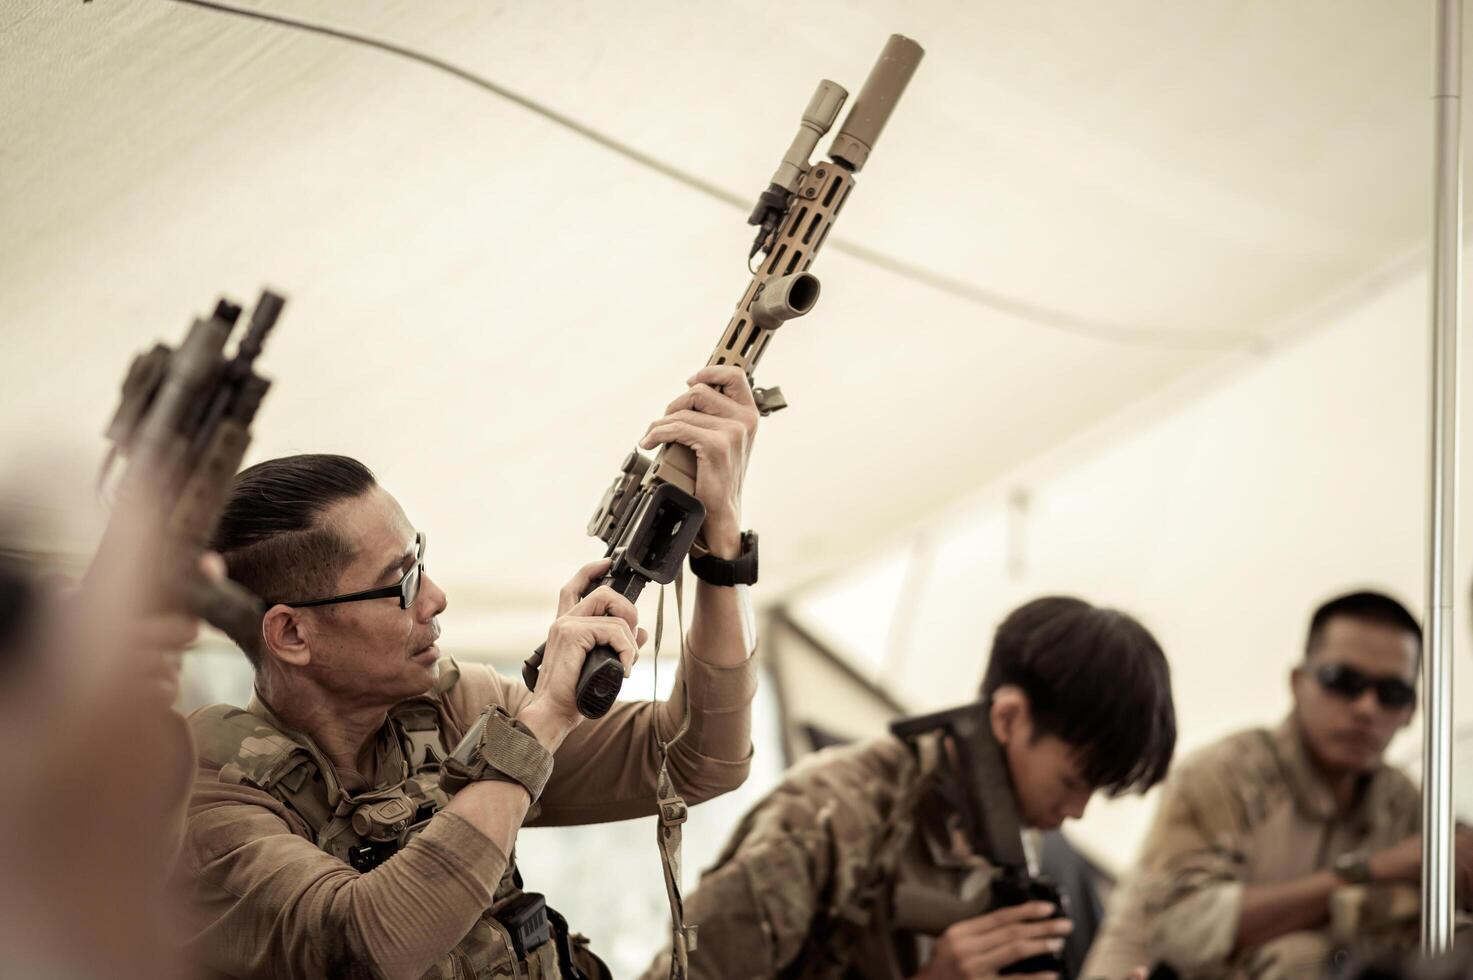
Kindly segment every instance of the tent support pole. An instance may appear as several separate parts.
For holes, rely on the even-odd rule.
[[[1425,686],[1423,757],[1422,952],[1437,956],[1450,948],[1452,937],[1453,883],[1452,691],[1453,559],[1457,470],[1457,432],[1458,410],[1457,347],[1461,281],[1462,201],[1460,115],[1461,107],[1461,0],[1437,0],[1437,47],[1434,101],[1436,118],[1435,201],[1431,295],[1429,491],[1426,624],[1423,647]]]

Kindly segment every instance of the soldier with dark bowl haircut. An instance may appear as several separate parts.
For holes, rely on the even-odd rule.
[[[956,922],[935,938],[887,925],[896,920],[897,893],[906,885],[962,897],[988,896],[996,869],[989,856],[968,848],[959,825],[954,747],[938,732],[920,742],[915,754],[895,736],[820,751],[797,765],[774,791],[747,813],[719,858],[687,901],[687,919],[699,926],[699,945],[691,957],[691,976],[700,980],[843,977],[867,980],[989,980],[1014,963],[1061,950],[1072,924],[1051,904],[1035,902],[983,912]],[[1126,614],[1067,597],[1045,597],[1012,612],[997,629],[981,690],[981,704],[1006,767],[1009,786],[987,786],[990,793],[1012,793],[1019,824],[1046,831],[1081,816],[1094,793],[1144,789],[1162,780],[1172,757],[1176,731],[1167,660],[1151,633]],[[647,970],[646,980],[666,976],[668,952]],[[1049,973],[1012,974],[1042,980]]]
[[[1322,975],[1338,949],[1368,956],[1416,942],[1421,858],[1419,792],[1409,779],[1383,760],[1387,744],[1413,716],[1420,651],[1421,626],[1402,605],[1384,594],[1356,591],[1320,605],[1311,619],[1303,660],[1289,674],[1294,708],[1278,727],[1240,731],[1184,759],[1165,785],[1152,828],[1142,846],[1140,866],[1117,894],[1088,963],[1090,977],[1143,959],[1164,965],[1184,980],[1284,980]],[[1463,895],[1473,880],[1473,835],[1458,831],[1457,857]]]

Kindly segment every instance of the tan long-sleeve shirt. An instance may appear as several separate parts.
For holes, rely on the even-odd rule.
[[[1235,950],[1244,887],[1288,881],[1330,868],[1337,857],[1351,851],[1383,849],[1417,832],[1420,801],[1416,788],[1402,773],[1386,765],[1369,775],[1355,806],[1344,811],[1312,764],[1292,717],[1274,730],[1258,729],[1238,733],[1199,751],[1178,765],[1165,785],[1155,820],[1142,846],[1140,866],[1113,899],[1083,976],[1115,978],[1141,963],[1165,961],[1190,980],[1217,980],[1228,977],[1276,975],[1273,959],[1290,954],[1278,949]]]
[[[251,786],[222,782],[216,765],[201,759],[190,805],[182,864],[194,880],[198,922],[193,948],[205,967],[232,977],[403,976],[403,964],[430,962],[452,949],[486,908],[506,868],[507,856],[469,823],[451,813],[438,813],[423,831],[383,865],[363,874],[316,847],[304,822],[272,796]],[[688,716],[690,729],[670,751],[671,778],[690,804],[735,788],[745,779],[750,763],[750,702],[756,687],[752,660],[733,666],[711,666],[689,650],[673,695],[667,703],[619,702],[602,718],[578,726],[556,753],[554,770],[529,825],[556,826],[620,820],[654,814],[659,739],[668,741]],[[453,747],[488,703],[515,715],[531,697],[524,687],[482,665],[466,664],[457,683],[439,696],[447,723],[441,738]],[[357,793],[371,787],[341,771],[345,789]]]

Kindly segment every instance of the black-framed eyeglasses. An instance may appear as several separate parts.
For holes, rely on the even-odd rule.
[[[294,608],[312,607],[382,598],[399,597],[401,609],[409,609],[417,597],[424,570],[424,558],[426,546],[426,535],[422,532],[416,532],[416,555],[414,564],[406,571],[398,583],[388,586],[327,598],[303,601],[286,602],[281,604]]]
[[[1369,688],[1374,688],[1379,705],[1388,710],[1398,710],[1414,704],[1416,694],[1413,685],[1397,677],[1372,678],[1351,667],[1341,664],[1327,663],[1316,666],[1313,673],[1320,685],[1327,691],[1352,701],[1356,700]]]

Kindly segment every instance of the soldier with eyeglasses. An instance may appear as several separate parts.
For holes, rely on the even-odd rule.
[[[193,885],[192,952],[209,974],[243,978],[503,978],[599,980],[608,969],[517,869],[514,847],[520,826],[588,824],[655,814],[673,822],[663,785],[692,805],[739,786],[749,769],[755,633],[746,587],[755,581],[755,535],[740,531],[740,490],[759,416],[747,380],[738,367],[707,367],[646,431],[644,449],[680,442],[696,455],[695,493],[707,513],[691,566],[698,582],[675,691],[665,703],[619,701],[597,720],[583,721],[574,693],[584,658],[596,646],[612,647],[628,671],[646,637],[631,601],[600,582],[609,561],[588,564],[562,589],[535,692],[481,664],[441,656],[439,616],[449,599],[426,567],[426,538],[365,465],[348,457],[312,454],[265,461],[237,476],[213,542],[234,578],[265,602],[260,634],[238,640],[255,670],[255,693],[246,707],[203,707],[189,718],[199,761],[180,864]]]
[[[1373,955],[1416,942],[1421,855],[1419,790],[1407,777],[1383,761],[1387,744],[1414,714],[1420,653],[1421,627],[1400,602],[1376,592],[1355,592],[1320,605],[1311,620],[1303,661],[1292,669],[1293,712],[1278,727],[1236,733],[1182,761],[1167,781],[1137,869],[1118,891],[1084,971],[1086,977],[1118,975],[1120,964],[1156,963],[1162,976],[1196,980],[1265,980],[1322,976],[1339,954]],[[1465,902],[1473,881],[1473,834],[1461,827],[1457,840],[1458,884]]]

